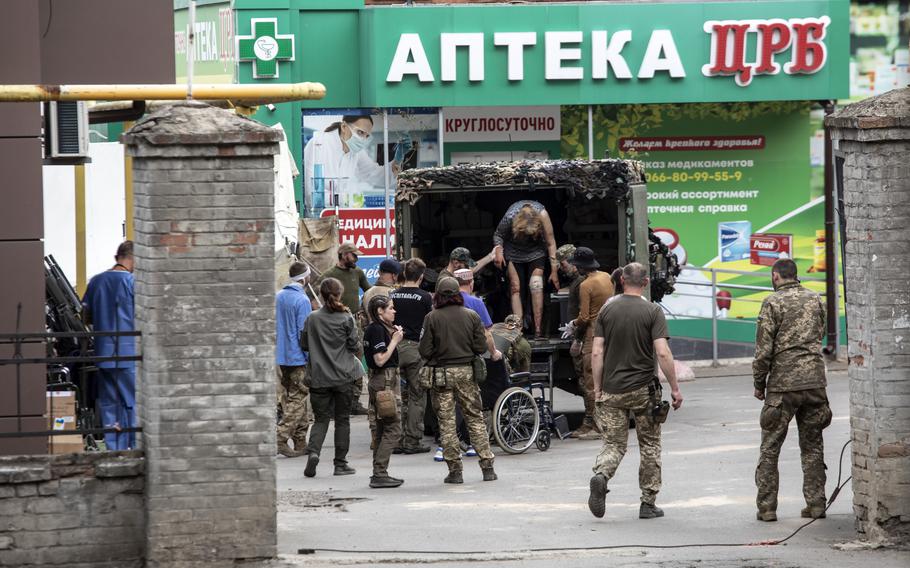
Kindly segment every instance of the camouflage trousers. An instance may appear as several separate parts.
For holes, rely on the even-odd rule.
[[[293,440],[295,449],[302,450],[306,445],[307,433],[313,420],[309,404],[309,390],[305,383],[306,377],[306,366],[280,366],[281,386],[285,392],[282,403],[283,415],[277,427],[277,439],[279,443]]]
[[[594,386],[592,360],[592,356],[594,332],[594,327],[592,323],[585,335],[582,347],[582,372],[580,384],[585,408],[585,413],[584,422],[591,424],[594,420],[595,409],[594,394]]]
[[[418,351],[418,343],[410,340],[404,340],[398,345],[400,374],[405,383],[405,388],[402,394],[403,403],[402,410],[402,424],[403,436],[400,444],[402,448],[414,449],[421,445],[424,429],[424,417],[426,405],[426,390],[419,385],[418,373],[423,364]]]
[[[373,453],[373,476],[384,477],[388,475],[388,467],[393,450],[399,445],[401,434],[401,426],[400,419],[401,409],[400,384],[397,367],[380,370],[371,370],[368,383],[369,403],[369,414],[374,417],[375,429],[375,441]],[[376,405],[376,394],[380,391],[385,390],[387,382],[395,394],[397,410],[395,417],[387,418],[381,418],[377,416]]]
[[[282,414],[285,404],[286,394],[286,390],[282,382],[282,373],[280,365],[276,365],[275,368],[277,380],[276,389],[276,400],[278,409]]]
[[[351,386],[353,401],[353,409],[362,408],[361,397],[364,391],[364,376],[360,375]],[[355,316],[355,327],[358,338],[357,345],[362,346],[364,333],[363,328]],[[371,432],[375,432],[375,422],[368,412],[368,420],[371,428]],[[364,353],[361,346],[355,356],[363,362]]]
[[[456,367],[438,368],[435,371],[437,377],[444,373],[446,383],[444,387],[434,386],[432,390],[432,403],[439,419],[440,437],[443,448],[443,456],[451,471],[462,471],[461,449],[457,432],[455,406],[457,401],[467,424],[470,440],[478,454],[481,467],[492,467],[494,458],[489,441],[489,435],[484,422],[480,390],[473,378],[473,371],[470,365]]]
[[[803,477],[803,493],[808,507],[824,509],[826,504],[825,489],[826,479],[822,432],[831,422],[832,414],[824,388],[790,392],[767,392],[760,418],[762,433],[760,456],[755,476],[758,491],[756,504],[760,512],[775,512],[777,508],[777,499],[779,484],[778,461],[781,448],[786,438],[790,421],[795,416],[798,429]]]
[[[635,416],[635,425],[640,451],[639,484],[642,493],[640,502],[653,505],[661,486],[661,425],[653,421],[649,411],[650,407],[650,400],[647,386],[629,392],[617,394],[605,393],[595,404],[595,420],[603,434],[604,444],[593,468],[594,474],[603,474],[608,480],[612,478],[627,450],[630,410]]]

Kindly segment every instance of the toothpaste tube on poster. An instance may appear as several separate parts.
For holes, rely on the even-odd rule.
[[[780,259],[793,257],[792,235],[788,234],[760,233],[755,233],[750,236],[750,263],[754,265],[772,266],[776,261]]]

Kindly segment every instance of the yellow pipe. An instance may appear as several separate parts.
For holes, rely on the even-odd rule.
[[[75,223],[76,233],[75,237],[76,275],[76,290],[79,297],[83,296],[87,287],[86,252],[86,200],[85,165],[75,165]]]
[[[0,102],[30,102],[96,100],[176,100],[188,98],[188,87],[184,84],[148,84],[146,85],[0,85]],[[304,82],[288,84],[192,84],[192,99],[224,99],[242,102],[246,104],[262,104],[270,102],[285,102],[308,99],[322,99],[327,91],[322,83]]]
[[[127,240],[134,240],[133,184],[133,178],[132,159],[128,154],[126,150],[126,146],[124,146],[124,184],[125,206],[125,236]],[[123,126],[124,131],[128,130],[135,124],[131,121],[126,121]]]

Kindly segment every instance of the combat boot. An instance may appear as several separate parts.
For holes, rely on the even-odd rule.
[[[574,438],[579,438],[589,433],[594,429],[593,424],[586,422],[584,422],[579,428],[574,431],[570,433],[569,437]]]
[[[639,519],[649,519],[663,517],[664,513],[662,509],[653,504],[648,504],[643,502],[640,506]]]
[[[308,457],[307,463],[304,472],[304,476],[312,478],[316,475],[316,469],[318,465],[319,461],[319,455],[314,453],[310,453]]]
[[[304,434],[301,439],[293,438],[294,444],[294,449],[295,457],[306,455],[307,442],[306,441],[306,435]]]
[[[602,518],[605,513],[605,498],[609,491],[607,487],[607,478],[602,474],[598,473],[592,477],[589,484],[590,490],[588,505],[590,510],[595,517]]]
[[[483,481],[494,481],[498,479],[498,477],[495,472],[493,467],[491,466],[482,468]]]
[[[448,462],[449,473],[444,480],[444,483],[451,484],[463,484],[463,477],[462,470],[459,462]]]
[[[294,453],[296,452],[288,446],[287,440],[279,441],[277,443],[277,452],[282,455],[289,458],[296,457],[301,454]]]
[[[335,465],[334,470],[334,475],[339,476],[352,475],[356,473],[355,469],[346,464],[342,464],[340,465]]]
[[[371,476],[369,486],[372,488],[396,488],[402,485],[403,480],[391,477],[386,475],[387,476]]]
[[[807,506],[801,510],[801,517],[806,518],[818,519],[822,519],[826,518],[826,512],[824,507],[815,507]]]
[[[777,516],[775,511],[758,511],[756,515],[757,520],[765,522],[777,522]]]

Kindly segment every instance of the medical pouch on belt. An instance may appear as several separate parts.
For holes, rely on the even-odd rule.
[[[392,389],[391,381],[390,377],[391,373],[386,372],[385,386],[384,390],[376,392],[376,413],[378,418],[387,419],[396,418],[398,413],[395,393]]]
[[[670,409],[670,405],[668,401],[662,399],[662,387],[658,377],[654,377],[653,381],[649,386],[650,413],[653,420],[656,424],[662,424],[666,422]]]

